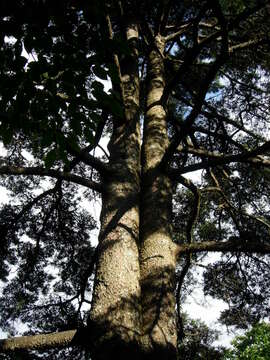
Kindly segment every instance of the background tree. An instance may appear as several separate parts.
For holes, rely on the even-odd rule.
[[[1,238],[0,275],[3,283],[0,301],[1,316],[0,326],[12,336],[16,334],[18,321],[27,325],[26,337],[1,341],[1,352],[22,351],[19,356],[34,358],[45,357],[107,359],[115,354],[118,358],[175,359],[184,337],[184,330],[180,304],[197,282],[191,271],[202,262],[207,252],[218,251],[224,255],[204,272],[204,292],[228,301],[229,307],[222,315],[223,323],[246,327],[266,317],[269,298],[269,165],[269,7],[266,0],[240,1],[93,1],[89,4],[79,1],[33,1],[1,2],[0,134],[4,147],[0,165],[1,183],[10,194],[10,202],[1,207]],[[98,198],[102,200],[98,247],[93,247],[91,240],[96,225],[90,211],[82,206]],[[200,169],[201,175],[195,183],[187,179],[184,175]],[[106,93],[99,79],[111,79],[112,89]],[[108,151],[101,146],[101,138],[109,138]],[[103,156],[96,156],[98,147]],[[23,56],[24,49],[28,54],[28,59]]]
[[[270,344],[270,328],[269,324],[263,322],[257,324],[242,336],[238,336],[232,341],[233,349],[227,352],[224,359],[265,359],[269,356]]]
[[[218,346],[214,346],[213,343],[217,340],[219,335],[217,331],[212,329],[209,329],[206,324],[199,320],[191,319],[183,315],[184,333],[184,337],[179,347],[179,353],[181,353],[181,358],[185,360],[189,360],[193,359],[197,360],[202,359],[210,359],[217,360],[223,358],[225,348]]]

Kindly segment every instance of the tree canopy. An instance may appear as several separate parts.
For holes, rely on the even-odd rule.
[[[269,356],[270,350],[270,328],[269,324],[263,322],[257,324],[251,329],[242,336],[238,336],[232,341],[233,349],[226,354],[225,359],[233,359],[237,360],[244,359],[265,359]]]
[[[25,358],[38,359],[41,353],[27,349],[47,348],[42,357],[105,359],[111,351],[121,351],[119,359],[126,358],[126,346],[150,360],[156,353],[173,360],[177,350],[181,353],[184,331],[181,304],[198,283],[194,270],[201,265],[208,252],[219,252],[221,256],[204,270],[204,293],[227,302],[229,308],[221,313],[220,322],[246,329],[269,316],[269,288],[270,218],[269,214],[270,168],[269,72],[270,8],[266,0],[102,1],[61,0],[1,1],[0,11],[0,138],[3,145],[0,157],[0,185],[8,191],[9,202],[1,204],[0,215],[1,252],[0,257],[0,327],[11,336],[16,335],[21,324],[26,324],[25,335],[56,333],[65,334],[54,343],[56,337],[30,338],[33,345],[12,345],[1,341],[0,351],[18,350]],[[102,203],[101,222],[97,224],[91,212],[94,201]],[[98,227],[100,231],[98,247],[93,244]],[[111,89],[106,92],[102,80],[111,82]],[[108,149],[102,146],[104,138],[109,140]],[[189,175],[198,171],[195,180]],[[71,343],[74,347],[60,349]]]

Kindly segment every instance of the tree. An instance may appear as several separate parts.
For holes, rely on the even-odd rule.
[[[180,345],[179,350],[181,354],[181,359],[186,360],[190,360],[209,359],[218,360],[223,358],[225,348],[214,346],[213,342],[218,339],[219,334],[216,330],[212,330],[207,327],[207,325],[199,320],[194,320],[187,317],[183,316],[184,328],[185,335]]]
[[[190,269],[201,261],[201,254],[213,251],[225,253],[221,263],[206,273],[205,290],[226,299],[233,308],[224,315],[225,322],[241,308],[246,315],[244,323],[253,322],[250,312],[262,296],[255,275],[264,276],[267,282],[270,246],[268,206],[270,157],[269,124],[269,7],[266,0],[240,1],[97,1],[87,2],[76,0],[56,1],[1,2],[1,63],[0,134],[7,153],[1,157],[1,184],[9,190],[13,200],[1,209],[1,280],[5,282],[0,303],[2,328],[14,333],[14,321],[19,320],[28,324],[28,336],[1,341],[1,352],[50,349],[64,357],[62,347],[72,347],[72,358],[108,359],[112,357],[142,359],[176,359],[183,332],[180,303],[189,286],[185,280],[192,277]],[[92,248],[89,232],[95,227],[93,219],[82,206],[82,196],[90,202],[97,194],[101,196],[102,206],[98,247]],[[109,137],[108,153],[103,149],[104,157],[94,156],[104,135]],[[198,170],[202,171],[201,182],[194,183],[183,175]],[[112,80],[112,89],[107,94],[98,78]],[[226,279],[221,296],[217,286],[220,281],[220,268]],[[29,55],[31,62],[21,55],[24,48]],[[246,286],[249,290],[241,296],[239,290]],[[225,270],[232,262],[235,266],[230,272]],[[86,352],[83,356],[77,349],[77,345]],[[37,352],[25,356],[39,357]],[[11,269],[16,275],[9,276]]]
[[[224,359],[265,359],[269,356],[270,346],[270,328],[269,324],[263,322],[257,324],[243,335],[237,337],[232,341],[233,349],[227,352]]]

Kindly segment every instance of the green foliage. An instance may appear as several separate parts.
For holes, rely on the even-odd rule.
[[[191,319],[184,315],[183,323],[184,331],[184,337],[179,346],[179,352],[181,355],[181,359],[186,360],[197,360],[202,359],[221,360],[225,349],[217,346],[213,346],[213,342],[218,339],[219,333],[215,330],[209,329],[207,325],[203,321]]]
[[[6,146],[12,143],[18,133],[22,134],[27,138],[29,147],[37,153],[41,154],[46,167],[52,167],[57,160],[67,163],[66,142],[75,147],[82,143],[93,141],[100,111],[104,109],[116,116],[123,117],[123,111],[117,97],[106,93],[101,83],[95,80],[96,76],[105,81],[113,68],[108,72],[104,65],[106,54],[103,39],[103,33],[97,33],[97,24],[103,21],[104,14],[100,11],[98,3],[92,8],[93,14],[88,13],[88,8],[83,13],[70,3],[53,4],[41,1],[31,1],[26,7],[22,1],[12,5],[4,3],[0,20],[0,26],[3,33],[0,44],[0,59],[1,63],[0,78],[1,85],[0,92],[0,138]],[[118,39],[117,46],[120,51],[126,48]],[[98,52],[98,56],[90,55],[94,52]],[[94,23],[92,15],[96,14]]]
[[[223,255],[220,260],[213,264],[210,264],[204,273],[204,290],[205,294],[213,296],[228,303],[229,307],[221,313],[220,320],[228,326],[233,325],[243,329],[247,328],[249,324],[253,325],[268,316],[269,310],[269,287],[270,281],[268,267],[268,259],[261,256],[238,255],[237,253],[232,255]]]
[[[198,229],[198,235],[201,240],[209,240],[209,241],[218,239],[218,238],[220,234],[219,230],[213,222],[205,222],[201,224]]]
[[[263,322],[257,324],[250,330],[246,332],[243,336],[239,336],[235,338],[232,342],[232,350],[227,351],[224,357],[224,360],[266,360],[270,358],[270,324]]]

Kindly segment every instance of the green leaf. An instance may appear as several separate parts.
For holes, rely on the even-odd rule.
[[[42,74],[41,77],[45,79],[49,79],[49,76],[48,72],[46,72]]]

